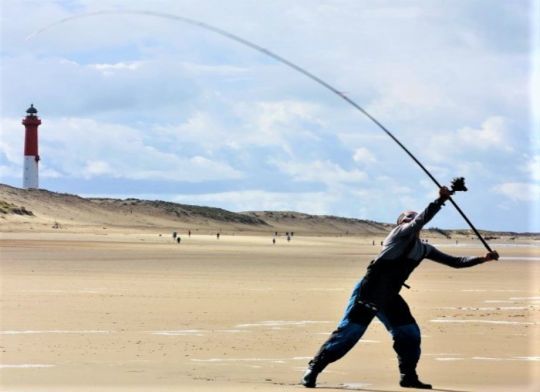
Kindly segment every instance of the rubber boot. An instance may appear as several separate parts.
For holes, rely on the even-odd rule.
[[[301,381],[301,384],[307,388],[315,388],[316,386],[317,376],[321,373],[325,366],[325,365],[315,359],[314,359],[309,362],[307,370],[305,372]]]
[[[432,385],[430,384],[426,384],[420,381],[416,372],[411,373],[401,374],[400,379],[400,386],[406,388],[428,389],[432,389]]]

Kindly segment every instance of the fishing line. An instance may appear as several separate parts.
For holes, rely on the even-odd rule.
[[[304,75],[332,92],[351,105],[367,117],[391,138],[424,172],[436,185],[439,189],[441,186],[434,176],[429,171],[394,135],[376,119],[358,104],[343,93],[328,83],[299,66],[265,48],[229,32],[219,28],[194,19],[171,14],[151,11],[131,10],[104,10],[67,17],[42,28],[28,36],[25,40],[29,40],[45,31],[62,24],[78,19],[102,15],[142,15],[178,21],[199,27],[230,39],[264,54],[289,67]],[[449,200],[459,213],[464,219],[488,251],[492,251],[490,247],[454,200],[450,196]]]

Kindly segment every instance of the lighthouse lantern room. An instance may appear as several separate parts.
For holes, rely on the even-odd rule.
[[[38,152],[38,128],[42,121],[37,116],[38,110],[32,105],[26,110],[27,116],[22,121],[22,123],[25,127],[24,161],[23,170],[23,189],[39,188],[39,181],[38,166],[40,158]]]

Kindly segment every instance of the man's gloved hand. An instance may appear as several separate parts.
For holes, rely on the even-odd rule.
[[[499,255],[497,251],[491,251],[493,252],[488,252],[485,256],[485,261],[499,260]]]
[[[443,202],[444,202],[449,199],[452,193],[446,186],[442,186],[439,190],[439,199]]]

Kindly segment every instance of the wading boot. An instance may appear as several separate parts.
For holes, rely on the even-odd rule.
[[[432,389],[432,385],[430,384],[426,384],[420,381],[417,374],[414,372],[415,373],[401,374],[400,381],[400,386],[406,388],[428,389]]]
[[[307,388],[315,388],[316,384],[317,376],[321,373],[325,366],[318,361],[314,359],[309,362],[307,370],[305,372],[301,381],[301,384]]]

